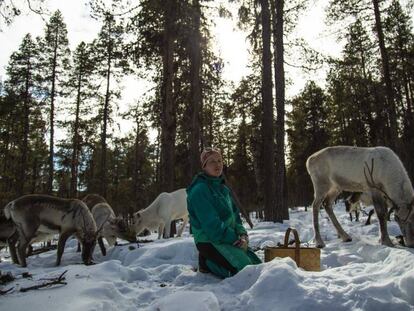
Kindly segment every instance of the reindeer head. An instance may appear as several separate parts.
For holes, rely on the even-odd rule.
[[[81,212],[83,224],[79,228],[78,234],[77,234],[80,241],[82,245],[82,260],[86,266],[94,263],[92,262],[94,249],[96,245],[97,237],[102,229],[102,225],[97,231],[96,224],[91,213],[89,211],[86,206]]]
[[[138,235],[147,228],[145,228],[143,218],[141,214],[141,211],[137,211],[133,216],[133,221],[132,225],[134,230],[136,234],[137,235]]]
[[[109,222],[111,230],[114,233],[115,237],[118,237],[124,240],[126,240],[130,242],[135,242],[136,240],[136,236],[134,230],[131,230],[126,221],[120,217],[116,217],[116,218],[109,219],[108,223]]]
[[[411,203],[401,207],[395,209],[395,219],[399,225],[403,235],[405,244],[408,247],[414,248],[414,198]]]
[[[380,185],[376,184],[373,177],[374,163],[374,158],[371,161],[371,169],[366,161],[365,163],[364,174],[368,185],[372,188],[380,192],[388,202],[391,206],[390,214],[393,209],[395,212],[395,219],[399,226],[404,238],[405,245],[409,247],[414,247],[414,197],[409,204],[397,204],[383,189]],[[370,177],[369,179],[367,175],[367,171]]]
[[[82,247],[81,246],[82,251],[81,255],[83,263],[86,265],[94,264],[92,263],[94,249],[96,244],[97,234],[95,231],[85,231],[87,232],[82,231],[77,234]]]

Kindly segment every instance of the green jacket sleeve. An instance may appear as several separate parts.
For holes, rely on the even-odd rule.
[[[235,203],[233,199],[232,200],[232,204],[233,212],[235,216],[236,223],[235,228],[236,234],[239,236],[243,234],[246,234],[247,236],[247,232],[242,223],[240,216],[240,212]]]
[[[191,198],[190,205],[191,203],[191,208],[195,216],[198,220],[202,229],[210,240],[214,243],[225,243],[232,244],[239,238],[234,229],[225,224],[220,218],[214,206],[214,200],[207,185],[203,184],[199,184],[194,189]]]

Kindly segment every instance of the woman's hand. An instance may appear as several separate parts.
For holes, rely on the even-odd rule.
[[[239,239],[233,243],[233,245],[242,249],[245,251],[247,251],[248,245],[248,239],[247,235],[241,235]]]

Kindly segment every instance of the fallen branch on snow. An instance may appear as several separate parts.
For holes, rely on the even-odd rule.
[[[37,249],[35,249],[27,256],[32,256],[37,255],[42,253],[47,252],[51,250],[55,250],[57,249],[57,245],[48,245],[50,246],[45,246],[41,248]]]
[[[65,278],[64,276],[68,270],[65,270],[59,277],[47,279],[43,279],[43,280],[47,280],[47,282],[29,287],[23,288],[20,289],[20,292],[26,292],[30,290],[34,290],[39,289],[44,287],[48,287],[54,285],[60,284],[62,285],[66,285],[67,283],[68,282],[64,282]]]

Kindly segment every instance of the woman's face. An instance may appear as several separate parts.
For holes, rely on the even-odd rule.
[[[206,163],[206,164],[203,169],[206,174],[214,177],[218,177],[222,174],[223,170],[223,161],[221,155],[217,154],[213,154],[208,160]]]

